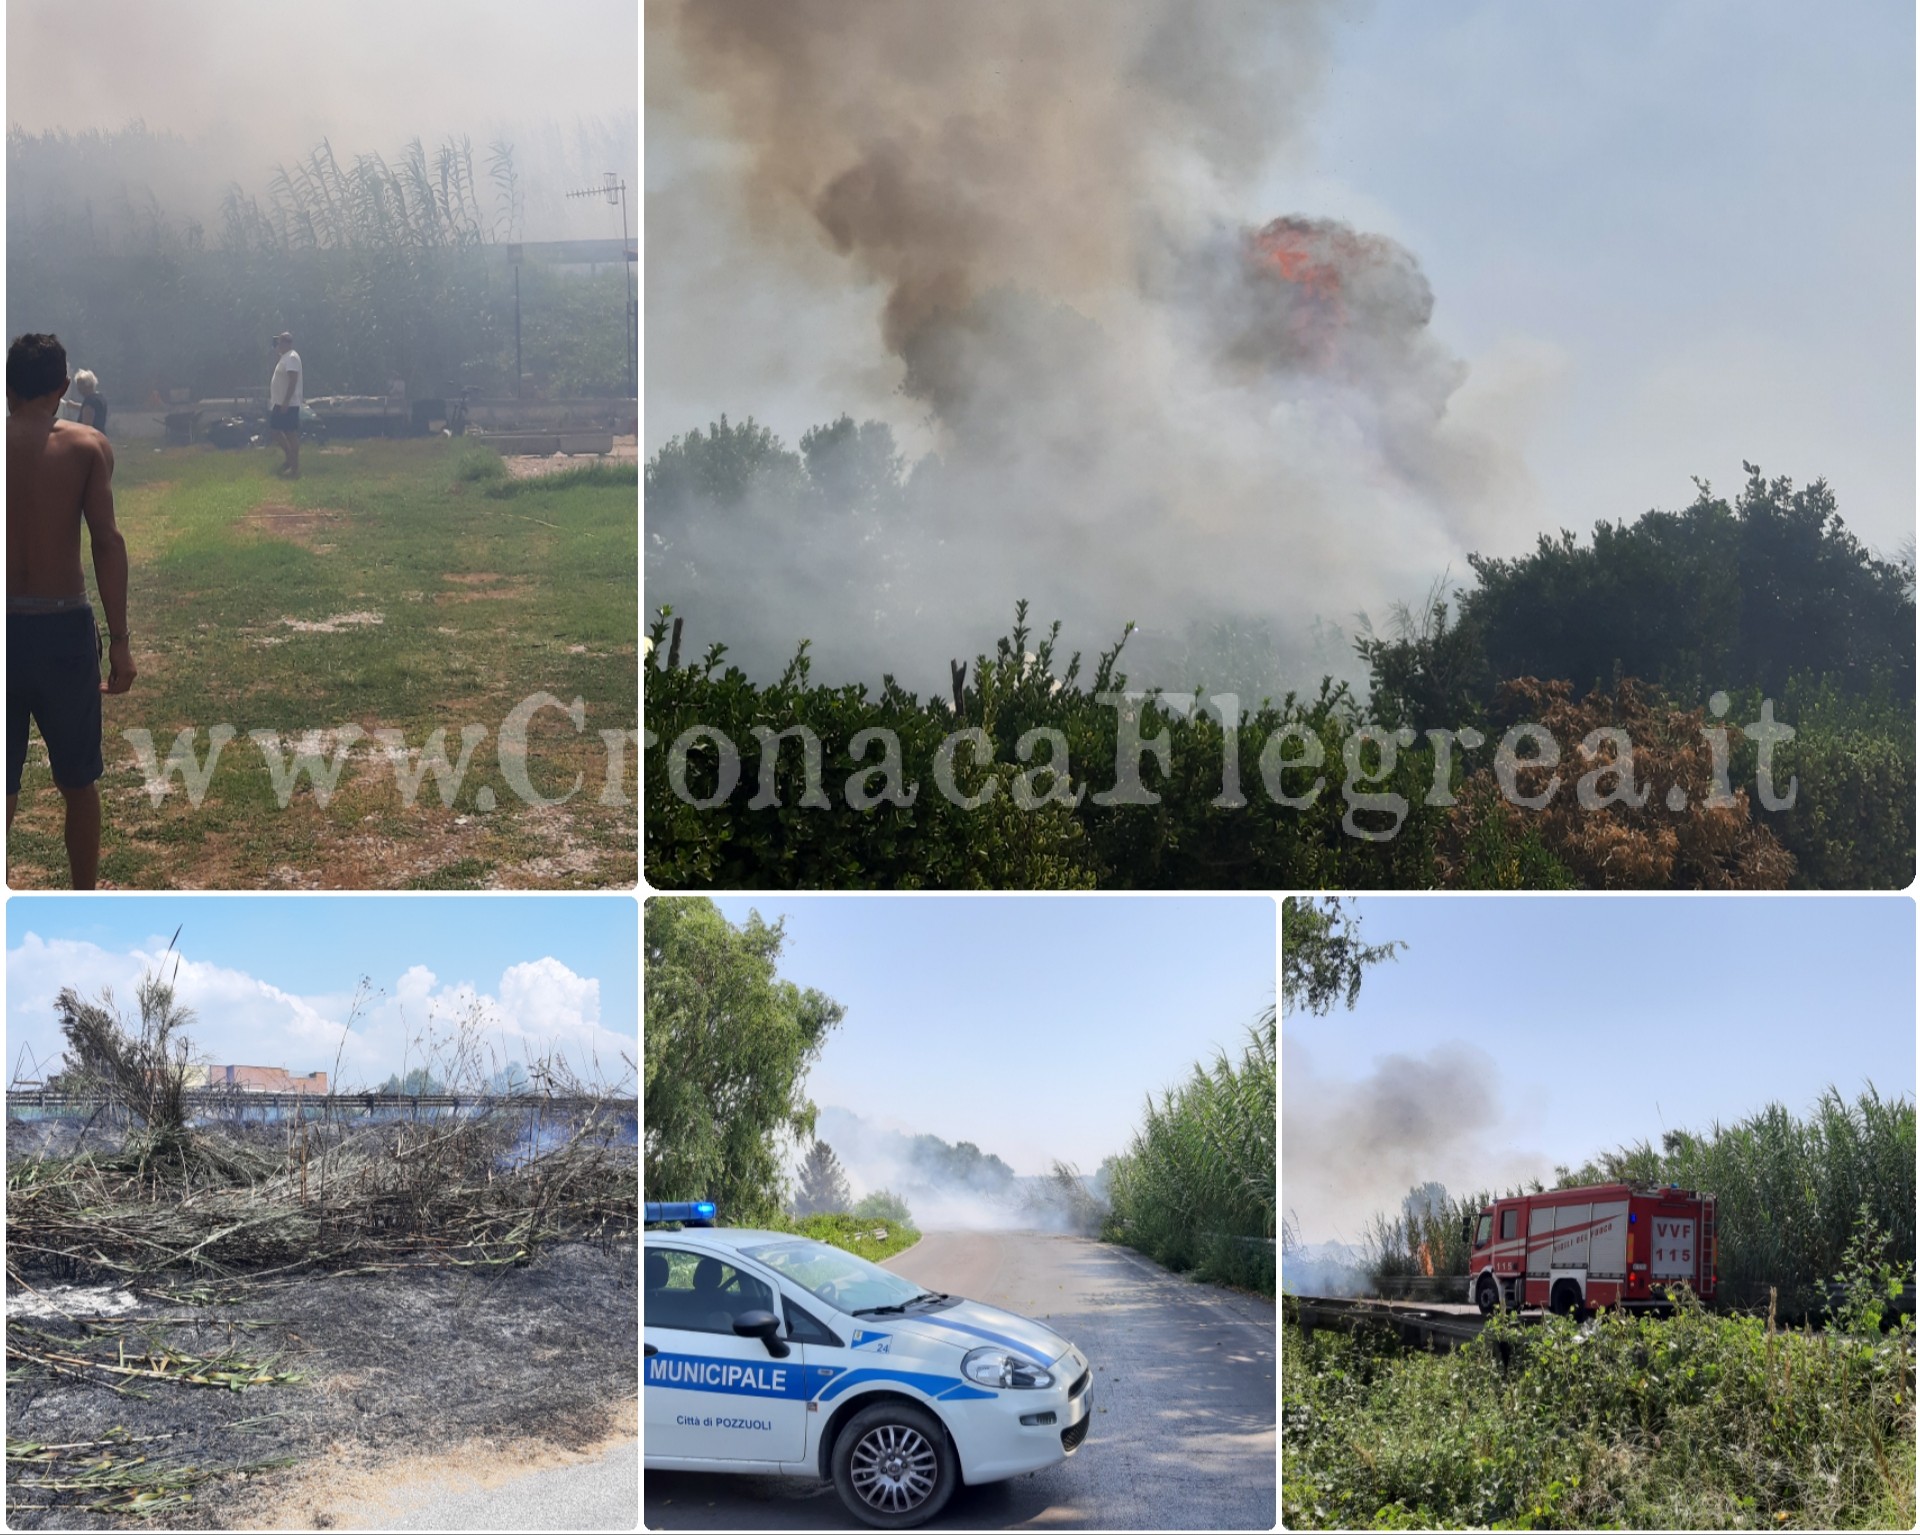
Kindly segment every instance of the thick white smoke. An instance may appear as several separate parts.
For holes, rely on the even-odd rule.
[[[912,1136],[880,1127],[852,1111],[828,1106],[819,1112],[814,1139],[827,1142],[846,1174],[855,1201],[884,1189],[905,1199],[917,1229],[949,1231],[1073,1231],[1072,1219],[1047,1178],[1008,1176],[1003,1164],[983,1159],[967,1171],[957,1159],[931,1158]],[[796,1148],[790,1173],[796,1172],[811,1143]]]
[[[919,688],[945,678],[944,660],[992,646],[1018,596],[1091,652],[1137,620],[1152,682],[1225,684],[1220,658],[1187,653],[1188,629],[1227,620],[1294,662],[1293,686],[1348,658],[1311,651],[1312,625],[1420,594],[1463,554],[1473,520],[1523,478],[1512,449],[1451,411],[1467,370],[1430,332],[1434,297],[1412,253],[1379,236],[1252,206],[1256,174],[1297,134],[1321,74],[1332,5],[1126,0],[864,6],[832,0],[725,0],[648,8],[653,187],[671,219],[649,218],[650,440],[705,423],[675,418],[681,372],[709,387],[742,305],[753,307],[754,378],[736,378],[735,415],[801,402],[796,377],[831,381],[810,412],[821,423],[847,409],[914,423],[935,451],[885,517],[834,518],[797,510],[789,486],[764,485],[731,517],[649,504],[648,603],[673,602],[700,643],[724,639],[751,672],[771,671],[807,636],[822,672],[871,680],[887,669]],[[767,273],[778,308],[713,275]],[[798,358],[768,340],[768,327],[828,356]],[[865,386],[879,377],[896,393],[877,405]],[[863,307],[861,334],[835,334]]]

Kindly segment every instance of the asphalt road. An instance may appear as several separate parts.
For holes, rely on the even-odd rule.
[[[1050,1470],[980,1487],[961,1487],[931,1529],[1138,1529],[1269,1530],[1277,1524],[1275,1307],[1265,1301],[1177,1278],[1128,1250],[1086,1239],[1025,1233],[933,1233],[885,1265],[928,1287],[982,1301],[1046,1322],[1078,1345],[1094,1366],[1092,1429],[1078,1453]],[[852,1522],[830,1485],[787,1478],[650,1471],[643,1479],[644,1524],[658,1530],[846,1529]]]

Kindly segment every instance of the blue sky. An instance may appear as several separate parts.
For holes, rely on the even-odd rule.
[[[1870,1082],[1886,1097],[1915,1094],[1915,912],[1910,898],[1688,897],[1362,897],[1354,902],[1367,941],[1404,940],[1405,951],[1368,972],[1356,1009],[1283,1021],[1282,1191],[1309,1241],[1356,1237],[1368,1205],[1394,1204],[1411,1184],[1433,1176],[1457,1192],[1549,1171],[1641,1137],[1658,1144],[1662,1130],[1731,1123],[1776,1100],[1801,1114],[1830,1083],[1851,1100]]]
[[[756,909],[769,921],[784,917],[787,940],[780,973],[845,1003],[847,1011],[807,1082],[815,1103],[845,1107],[890,1128],[971,1141],[1027,1174],[1043,1172],[1056,1156],[1091,1170],[1128,1141],[1147,1095],[1173,1085],[1221,1048],[1237,1056],[1248,1028],[1276,996],[1276,906],[1269,897],[804,897],[720,897],[715,904],[735,924]]]
[[[597,1052],[604,1078],[633,1080],[618,1054],[637,1058],[638,911],[631,896],[309,896],[13,897],[7,901],[7,1068],[11,1074],[25,1044],[40,1061],[57,1060],[61,1047],[51,1003],[63,985],[90,996],[106,985],[125,999],[180,926],[178,996],[201,1015],[192,1037],[216,1060],[332,1071],[357,982],[364,974],[377,988],[347,1041],[339,1072],[344,1083],[375,1083],[402,1066],[405,1039],[475,1012],[497,1056],[524,1061],[555,1048],[584,1072]]]

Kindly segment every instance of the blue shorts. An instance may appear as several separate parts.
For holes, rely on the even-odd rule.
[[[7,795],[18,795],[28,745],[29,721],[37,724],[48,751],[55,783],[64,788],[82,788],[103,776],[100,650],[92,607],[80,606],[63,612],[7,615]]]
[[[285,432],[298,435],[301,429],[301,414],[299,406],[274,406],[270,408],[269,418],[270,430]]]

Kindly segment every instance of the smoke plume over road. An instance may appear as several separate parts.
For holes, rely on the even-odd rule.
[[[742,305],[751,310],[756,378],[734,378],[733,413],[878,414],[917,429],[938,458],[916,469],[901,508],[852,527],[751,503],[734,519],[700,519],[650,504],[649,602],[675,601],[705,639],[725,639],[753,671],[777,664],[805,634],[826,671],[869,678],[886,668],[923,687],[946,657],[989,644],[1019,595],[1091,650],[1133,618],[1169,662],[1189,625],[1229,620],[1322,669],[1337,657],[1304,655],[1308,624],[1418,594],[1468,546],[1472,520],[1525,485],[1509,436],[1470,425],[1465,367],[1430,331],[1435,298],[1414,254],[1391,239],[1308,214],[1254,208],[1258,176],[1299,137],[1320,79],[1335,5],[1248,0],[856,5],[834,0],[731,0],[649,7],[650,194],[648,303],[651,440],[705,423],[673,415],[684,380],[712,380],[715,339],[743,333]],[[827,385],[809,400],[798,378]]]
[[[965,1141],[953,1146],[932,1136],[913,1136],[883,1128],[849,1110],[828,1106],[820,1111],[814,1137],[829,1144],[848,1178],[854,1201],[883,1189],[905,1198],[915,1226],[924,1231],[1048,1231],[1073,1234],[1079,1226],[1050,1178],[1016,1176],[1005,1162]]]

